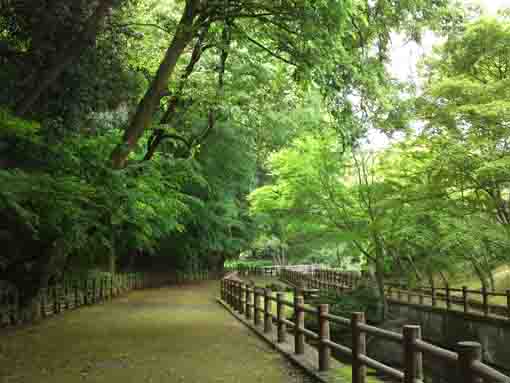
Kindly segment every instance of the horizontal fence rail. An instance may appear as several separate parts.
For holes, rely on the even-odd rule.
[[[294,351],[297,355],[305,353],[305,339],[311,339],[317,343],[318,351],[318,371],[326,371],[330,368],[331,350],[335,350],[351,359],[352,371],[352,383],[365,383],[367,378],[367,366],[404,383],[417,383],[423,381],[423,354],[427,354],[450,364],[456,368],[458,375],[458,382],[467,383],[493,382],[510,383],[510,378],[482,362],[482,351],[480,343],[470,342],[459,342],[455,352],[434,345],[421,340],[421,326],[404,325],[402,334],[386,330],[366,324],[364,313],[352,313],[350,319],[329,314],[329,305],[321,304],[315,308],[305,307],[303,296],[295,296],[292,302],[285,300],[283,293],[278,293],[274,297],[271,290],[251,286],[237,279],[228,277],[221,280],[220,294],[223,301],[258,326],[265,333],[272,333],[276,330],[276,338],[278,343],[286,342],[289,329],[294,334]],[[403,351],[402,370],[394,368],[372,358],[367,355],[367,335],[385,339],[399,344]],[[330,323],[349,328],[352,339],[350,347],[333,342],[330,338]],[[318,333],[305,328],[305,315],[315,316],[319,324]],[[292,320],[288,320],[285,314],[287,309],[291,309],[293,313]],[[276,316],[270,308],[276,306]]]
[[[245,276],[249,275],[268,276],[279,276],[283,270],[291,270],[300,272],[305,273],[312,273],[320,267],[320,265],[313,264],[297,265],[290,265],[282,266],[284,265],[262,266],[250,266],[240,264],[242,265],[228,266],[224,268],[228,272],[236,272],[240,275],[244,275]]]
[[[484,288],[476,290],[465,287],[459,288],[427,286],[410,287],[403,284],[391,283],[386,283],[384,288],[386,298],[390,301],[410,305],[426,306],[449,311],[467,313],[484,317],[489,317],[501,320],[510,320],[510,290],[503,292],[491,292]],[[280,278],[294,285],[306,289],[314,289],[330,291],[341,293],[351,290],[360,285],[373,285],[373,282],[357,274],[328,269],[317,269],[310,273],[304,273],[286,268],[280,271]],[[495,304],[491,302],[495,298],[499,298],[504,304]]]
[[[74,309],[79,307],[109,300],[131,290],[158,287],[176,284],[194,283],[209,280],[218,280],[220,277],[219,273],[205,270],[160,272],[117,273],[112,275],[83,278],[65,278],[60,283],[41,289],[34,301],[31,310],[22,306],[23,298],[13,286],[0,286],[0,328],[13,326],[58,314],[64,311]]]
[[[32,321],[39,318],[44,318],[86,305],[90,305],[106,301],[132,290],[145,288],[147,282],[144,273],[120,273],[113,276],[81,279],[65,280],[58,284],[40,290],[32,306],[33,311],[28,318],[22,306],[22,298],[16,289],[10,288],[0,290],[0,327],[12,326]]]

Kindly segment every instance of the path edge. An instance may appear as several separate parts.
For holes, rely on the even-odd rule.
[[[321,383],[348,383],[340,377],[337,376],[333,377],[330,373],[324,372],[319,372],[315,366],[314,366],[308,361],[303,358],[296,355],[275,342],[271,338],[271,334],[264,333],[262,328],[257,327],[241,315],[236,312],[225,302],[220,298],[216,297],[216,301],[221,305],[233,316],[256,334],[260,338],[285,357],[293,364],[299,368],[310,377]],[[291,338],[290,340],[293,344],[293,338],[291,334],[287,334]],[[310,347],[312,346],[305,345],[305,347]]]

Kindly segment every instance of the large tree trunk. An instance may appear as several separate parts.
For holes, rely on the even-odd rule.
[[[113,167],[118,169],[123,168],[130,153],[136,146],[140,138],[151,123],[154,111],[159,104],[163,91],[168,85],[168,81],[174,70],[177,62],[186,47],[192,40],[196,32],[193,25],[194,20],[198,13],[197,12],[199,1],[195,0],[189,0],[186,4],[183,14],[174,37],[157,72],[155,77],[145,95],[139,104],[135,115],[126,130],[123,137],[123,142],[116,147],[112,153],[111,158]]]
[[[102,0],[99,4],[95,11],[88,19],[82,35],[76,39],[72,39],[66,47],[57,52],[50,66],[39,74],[37,74],[27,83],[35,83],[34,87],[27,90],[24,96],[17,104],[15,110],[16,114],[22,116],[26,114],[39,99],[43,93],[54,83],[65,69],[67,67],[82,54],[84,50],[89,44],[94,43],[100,26],[114,2],[113,0]]]

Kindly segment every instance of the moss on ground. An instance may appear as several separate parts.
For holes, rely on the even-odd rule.
[[[199,286],[138,291],[105,304],[88,307],[47,320],[38,325],[0,333],[0,383],[72,383],[76,382],[119,383],[221,382],[238,383],[273,382],[302,382],[307,380],[290,366],[287,362],[213,301],[213,297],[218,289],[217,284],[204,284]]]

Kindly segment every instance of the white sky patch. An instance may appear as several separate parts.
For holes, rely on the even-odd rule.
[[[421,45],[414,42],[407,41],[403,35],[395,33],[391,34],[392,47],[390,53],[391,61],[388,67],[389,73],[395,78],[401,81],[411,81],[417,84],[419,90],[417,63],[425,56],[431,53],[433,46],[441,43],[440,38],[431,31],[427,31],[422,37]],[[386,148],[394,140],[402,139],[401,137],[389,138],[384,134],[375,129],[371,129],[368,133],[363,146],[367,146],[369,150],[380,150]],[[472,4],[480,5],[483,10],[489,15],[496,15],[500,9],[510,8],[510,0],[464,0],[465,5]]]

